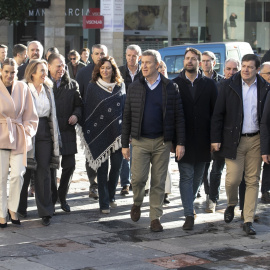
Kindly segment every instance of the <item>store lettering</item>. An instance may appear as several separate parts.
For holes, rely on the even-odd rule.
[[[86,24],[103,24],[103,21],[101,20],[86,20]]]
[[[77,8],[73,9],[74,8],[68,8],[65,13],[66,16],[74,16],[79,17],[77,16],[82,16],[86,15],[86,16],[90,14],[90,10],[88,9],[81,9]],[[29,10],[29,17],[40,16],[44,16],[45,13],[45,9],[35,9],[33,10]],[[91,12],[91,15],[99,15],[99,12],[97,11],[93,11],[95,12]]]

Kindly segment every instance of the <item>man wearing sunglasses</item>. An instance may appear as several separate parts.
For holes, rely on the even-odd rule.
[[[77,74],[79,70],[86,66],[83,62],[80,61],[80,57],[79,53],[75,50],[71,50],[68,55],[68,59],[71,61],[67,64],[69,73],[71,79],[75,79]]]

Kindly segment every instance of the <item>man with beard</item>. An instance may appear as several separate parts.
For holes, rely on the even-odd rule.
[[[214,81],[202,75],[199,69],[201,62],[201,52],[193,48],[187,48],[185,52],[184,63],[184,69],[173,81],[178,85],[183,104],[185,119],[186,141],[185,145],[186,149],[184,157],[180,160],[178,164],[180,175],[180,190],[181,198],[184,209],[184,214],[186,218],[183,227],[184,230],[192,230],[194,226],[194,215],[195,215],[193,203],[202,180],[205,166],[205,163],[211,161],[210,148],[211,144],[210,137],[210,130],[211,120],[217,95],[217,88]]]
[[[43,48],[42,44],[38,41],[32,41],[28,43],[27,50],[27,54],[29,58],[29,60],[24,64],[18,67],[18,72],[17,77],[18,75],[18,80],[22,80],[24,77],[25,70],[30,61],[34,59],[41,59],[43,54]]]

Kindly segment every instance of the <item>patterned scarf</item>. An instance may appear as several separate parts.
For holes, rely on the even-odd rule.
[[[84,119],[81,130],[79,127],[79,133],[81,137],[82,144],[85,148],[85,154],[90,166],[95,170],[99,168],[103,162],[109,158],[110,154],[121,148],[122,116],[124,105],[125,91],[125,87],[123,83],[119,86],[115,84],[109,84],[100,79],[95,83],[90,83],[87,90],[84,107]]]

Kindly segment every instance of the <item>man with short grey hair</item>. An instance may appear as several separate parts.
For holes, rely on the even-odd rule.
[[[19,80],[22,80],[24,77],[25,70],[30,61],[34,59],[41,59],[43,55],[43,48],[42,44],[38,41],[32,41],[28,43],[27,49],[27,53],[29,60],[24,64],[19,67],[18,68],[18,73],[17,75]]]
[[[142,74],[139,62],[141,58],[141,48],[137,45],[134,44],[132,45],[127,46],[126,51],[126,61],[127,61],[126,65],[120,66],[119,69],[124,80],[126,88],[127,91],[129,86],[132,82],[133,82],[137,80]],[[120,193],[121,195],[125,195],[129,194],[130,184],[130,161],[125,160],[127,159],[123,159],[120,175],[120,179],[122,188]]]
[[[162,208],[165,191],[165,183],[172,141],[176,141],[176,157],[179,161],[184,155],[185,131],[185,124],[181,99],[177,85],[172,82],[159,73],[158,69],[161,57],[158,51],[152,50],[148,50],[142,53],[141,67],[143,76],[129,85],[124,111],[122,129],[122,152],[125,159],[129,160],[130,156],[129,143],[131,135],[132,141],[132,166],[131,170],[132,174],[133,204],[130,215],[132,220],[136,222],[140,219],[141,211],[141,207],[145,193],[145,185],[148,178],[149,168],[151,163],[150,214],[151,223],[150,228],[152,232],[162,232],[163,228],[159,220],[163,212]]]
[[[202,54],[201,68],[202,68],[204,76],[205,76],[212,79],[216,82],[217,82],[223,78],[223,76],[217,73],[214,69],[214,68],[216,64],[216,57],[214,53],[210,51],[204,51]]]

